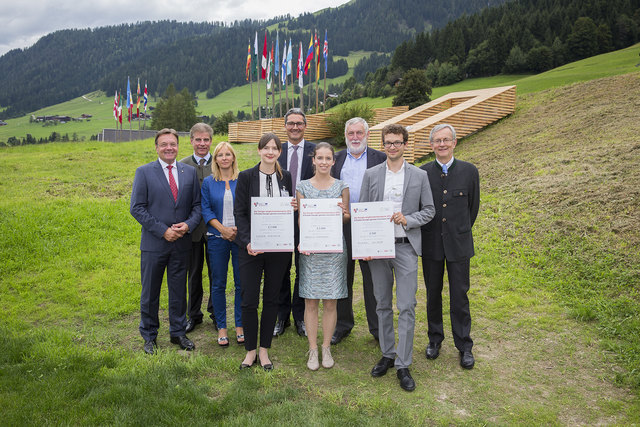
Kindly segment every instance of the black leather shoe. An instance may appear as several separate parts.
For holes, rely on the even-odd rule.
[[[408,391],[414,391],[416,386],[415,382],[411,376],[408,368],[401,368],[397,370],[397,377],[400,381],[400,385],[403,390]]]
[[[296,321],[295,324],[296,324],[296,328],[298,335],[307,337],[306,329],[304,321]]]
[[[144,352],[151,355],[155,354],[155,350],[157,347],[156,341],[154,338],[153,340],[145,341],[143,348]]]
[[[253,367],[258,359],[258,358],[257,354],[253,362],[250,364],[241,363],[240,367],[240,371],[241,370]]]
[[[383,376],[387,373],[388,369],[394,366],[394,359],[385,357],[383,357],[376,363],[371,372],[372,377],[379,377]]]
[[[425,354],[427,359],[435,359],[439,356],[439,352],[441,347],[440,343],[429,342],[428,346],[426,348]]]
[[[192,319],[188,319],[185,330],[186,333],[193,331],[197,325],[202,323],[202,319],[198,319],[196,320]]]
[[[331,339],[331,345],[335,345],[339,343],[350,334],[351,330],[342,332],[335,331]]]
[[[284,333],[287,326],[284,320],[278,320],[274,328],[273,335],[275,337],[282,335]]]
[[[179,345],[183,350],[191,351],[195,349],[195,346],[193,342],[184,335],[180,336],[171,337],[170,340],[171,343]]]
[[[475,361],[474,357],[471,351],[463,351],[465,352],[460,352],[460,366],[465,369],[471,369],[474,367]]]

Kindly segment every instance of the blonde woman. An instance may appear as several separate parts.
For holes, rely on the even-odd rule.
[[[235,242],[237,231],[234,215],[234,202],[235,192],[239,171],[235,151],[229,142],[223,141],[216,146],[213,153],[212,174],[204,179],[201,190],[201,202],[203,219],[208,226],[208,243],[207,247],[212,277],[211,297],[218,326],[218,344],[223,347],[227,347],[229,343],[226,318],[226,289],[229,258],[231,257],[233,270],[235,290],[234,313],[236,340],[239,345],[245,341],[241,315],[241,294],[240,277],[238,269],[238,247]]]

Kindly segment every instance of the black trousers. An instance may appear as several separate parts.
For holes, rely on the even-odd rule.
[[[293,257],[289,256],[286,272],[283,279],[279,293],[278,300],[278,319],[288,321],[290,315],[292,312],[294,321],[304,321],[304,314],[305,304],[304,299],[299,297],[299,253],[297,249],[299,242],[299,229],[297,225],[294,228],[294,247],[295,249],[293,258],[296,272],[294,281],[293,294],[291,290],[291,280],[290,275]],[[294,215],[295,224],[299,223],[297,211]]]
[[[192,248],[191,257],[189,265],[188,286],[188,313],[189,319],[198,321],[203,319],[203,314],[201,308],[203,297],[203,280],[202,275],[205,259],[207,264],[209,275],[209,291],[207,295],[211,296],[211,273],[208,253],[207,248],[207,236],[203,234],[203,238],[197,242],[192,242]],[[209,297],[207,308],[211,319],[215,321],[215,317],[213,311],[212,301]]]
[[[442,311],[442,294],[444,269],[446,265],[449,280],[450,300],[450,318],[455,347],[460,351],[471,351],[473,342],[470,336],[471,324],[471,318],[467,293],[470,286],[469,274],[470,270],[470,259],[453,262],[443,260],[431,260],[423,258],[422,263],[427,295],[427,312],[429,341],[435,343],[441,343],[444,339]]]
[[[258,329],[258,308],[260,297],[260,290],[261,278],[264,284],[262,291],[262,311],[260,321],[260,347],[270,348],[278,310],[278,296],[284,276],[287,271],[288,262],[291,258],[291,253],[273,252],[260,254],[256,256],[250,256],[245,248],[240,248],[239,255],[239,265],[242,293],[242,321],[245,337],[245,349],[249,351],[257,349]]]
[[[170,336],[179,336],[185,334],[186,322],[186,291],[187,265],[189,264],[190,252],[175,250],[172,245],[164,251],[141,251],[141,285],[142,285],[140,302],[141,312],[141,318],[139,328],[141,335],[145,340],[152,340],[156,338],[160,320],[158,315],[160,292],[164,274],[166,269],[167,274],[169,323],[170,323]]]
[[[355,271],[355,260],[352,260],[351,227],[351,223],[346,223],[343,228],[348,253],[347,272],[347,279],[348,297],[343,299],[339,299],[337,303],[337,322],[335,332],[336,335],[343,335],[351,331],[354,326],[353,301],[353,287]],[[378,337],[378,319],[376,311],[376,301],[373,290],[373,284],[368,262],[360,260],[358,260],[363,279],[363,286],[364,302],[369,332],[375,337]]]

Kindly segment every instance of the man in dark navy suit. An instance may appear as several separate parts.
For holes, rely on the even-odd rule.
[[[470,336],[471,320],[467,293],[470,286],[469,272],[470,268],[470,259],[474,254],[472,227],[479,211],[479,176],[477,168],[472,164],[454,158],[453,152],[457,142],[455,130],[450,124],[438,124],[431,130],[430,143],[436,157],[434,161],[421,166],[428,174],[436,210],[434,219],[422,227],[422,254],[423,272],[427,293],[427,310],[429,343],[426,349],[426,359],[437,359],[444,336],[442,313],[442,299],[443,277],[445,265],[447,269],[450,293],[450,314],[454,343],[460,354],[460,365],[466,369],[472,369],[475,362],[472,352],[473,341]]]
[[[186,350],[192,350],[196,347],[186,336],[186,283],[192,244],[190,232],[197,227],[201,219],[200,196],[200,188],[195,168],[175,161],[178,151],[178,133],[172,129],[162,129],[156,134],[155,145],[159,159],[140,167],[136,170],[131,198],[130,213],[142,225],[141,242],[141,317],[139,329],[144,341],[144,351],[152,355],[157,347],[156,340],[159,321],[158,315],[160,290],[165,270],[167,271],[167,281],[169,296],[169,317],[171,342]]]
[[[315,144],[305,140],[304,135],[307,123],[305,113],[300,108],[291,108],[285,115],[284,119],[288,140],[282,147],[282,152],[278,160],[282,169],[290,172],[291,176],[293,192],[291,196],[295,197],[296,187],[301,180],[310,179],[314,174],[311,156],[314,152]],[[306,336],[306,328],[304,322],[304,299],[299,297],[299,278],[298,274],[299,254],[297,248],[299,241],[299,232],[297,211],[294,215],[294,229],[295,251],[294,257],[296,272],[293,295],[291,291],[290,270],[291,264],[288,268],[280,291],[279,300],[278,318],[272,335],[278,336],[283,334],[285,330],[290,324],[290,315],[292,313],[297,332],[301,336]]]
[[[344,181],[349,185],[350,203],[358,202],[363,178],[365,170],[384,162],[387,157],[385,153],[368,147],[369,127],[367,122],[363,118],[355,117],[345,122],[345,140],[347,148],[338,152],[331,173],[333,177]],[[338,300],[337,307],[337,324],[330,344],[336,344],[349,335],[354,325],[354,317],[352,303],[355,262],[352,258],[351,231],[351,225],[350,221],[344,224],[343,229],[348,253],[347,278],[348,298]],[[368,261],[359,260],[359,264],[363,279],[364,302],[369,331],[376,340],[378,340],[378,320],[376,312],[376,303]]]

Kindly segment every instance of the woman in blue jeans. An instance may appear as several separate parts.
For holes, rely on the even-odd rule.
[[[212,282],[211,295],[215,317],[218,324],[218,345],[225,347],[229,345],[226,320],[226,292],[227,276],[230,254],[232,261],[235,289],[234,314],[236,330],[236,339],[238,344],[244,344],[244,335],[241,317],[241,294],[240,277],[238,269],[238,247],[234,241],[237,233],[234,216],[233,208],[237,179],[239,172],[235,152],[229,142],[223,141],[216,146],[213,153],[212,174],[204,179],[201,190],[202,198],[201,202],[203,219],[208,224],[208,251]]]

